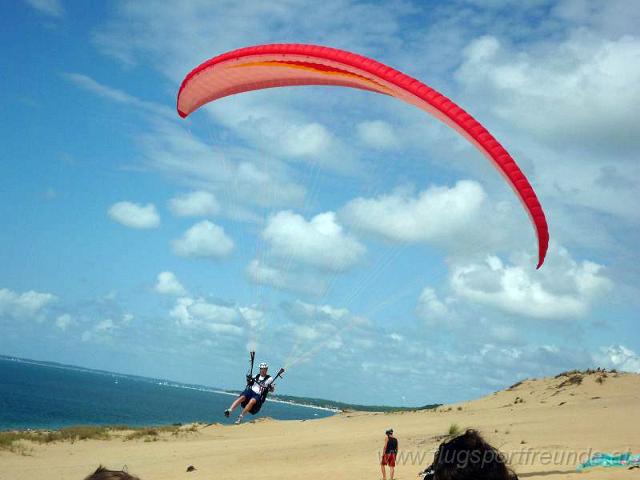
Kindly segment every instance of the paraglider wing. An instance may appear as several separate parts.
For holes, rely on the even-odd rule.
[[[549,236],[545,215],[534,191],[527,179],[506,149],[474,118],[448,98],[419,81],[379,62],[360,55],[328,47],[299,44],[271,44],[243,48],[222,54],[207,61],[190,72],[183,81],[178,94],[177,109],[180,116],[184,118],[204,104],[226,96],[248,91],[285,86],[316,85],[342,86],[366,90],[392,96],[411,104],[431,114],[459,132],[489,158],[515,191],[530,217],[538,238],[538,269],[543,264],[548,246]]]

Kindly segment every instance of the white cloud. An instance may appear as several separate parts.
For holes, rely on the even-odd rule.
[[[512,51],[493,36],[481,37],[470,44],[465,51],[464,60],[456,75],[457,80],[471,93],[476,94],[489,103],[494,114],[506,122],[515,124],[544,141],[554,144],[605,145],[617,148],[625,146],[636,150],[640,143],[640,127],[637,121],[636,105],[640,104],[640,92],[636,87],[640,82],[640,63],[637,56],[640,51],[640,38],[623,36],[615,40],[607,40],[583,30],[574,33],[561,43],[536,49]]]
[[[96,324],[90,329],[83,332],[80,339],[84,342],[93,341],[101,341],[108,340],[114,332],[120,328],[112,319],[106,319],[101,321]]]
[[[170,316],[175,319],[178,326],[189,329],[205,330],[215,334],[224,334],[238,336],[243,334],[244,330],[241,326],[237,325],[240,315],[239,311],[235,307],[231,307],[208,302],[200,297],[196,299],[187,297],[178,298],[176,303],[170,312]],[[256,313],[244,310],[242,314],[254,322],[260,321]]]
[[[450,279],[450,285],[456,294],[468,300],[493,307],[508,313],[543,319],[570,319],[587,315],[596,299],[611,289],[613,282],[602,273],[603,266],[589,261],[577,262],[573,260],[565,249],[552,247],[548,262],[543,269],[537,271],[531,268],[529,256],[517,257],[513,265],[506,265],[496,256],[489,256],[484,263],[475,263],[453,267]]]
[[[175,111],[163,105],[145,101],[123,91],[97,82],[86,75],[71,73],[63,75],[77,86],[109,100],[137,108],[141,111],[152,114],[149,119],[150,130],[136,137],[136,141],[147,161],[147,165],[192,188],[219,192],[226,202],[225,211],[228,216],[245,220],[254,220],[253,215],[238,205],[244,203],[260,206],[300,204],[306,194],[304,188],[290,180],[289,169],[283,162],[265,155],[262,148],[263,139],[256,139],[257,151],[229,146],[219,147],[212,151],[211,145],[200,140],[190,131],[185,129],[185,123],[178,124]],[[200,215],[204,210],[206,215],[217,213],[221,209],[216,200],[199,195],[195,198],[184,198],[174,199],[175,213],[179,215]],[[239,108],[243,115],[240,123],[255,136],[255,128],[246,126],[247,119],[252,120],[255,116],[254,109],[250,115],[246,109]],[[294,140],[290,138],[275,143],[286,150],[282,154],[287,154],[286,144]],[[283,123],[267,117],[263,121],[269,125]],[[224,125],[229,122],[228,116],[223,114],[221,120]],[[302,135],[301,141],[308,141],[308,135]],[[260,163],[249,159],[260,156]],[[328,156],[342,157],[330,151]]]
[[[160,219],[155,206],[151,203],[144,205],[134,203],[126,201],[122,201],[114,204],[108,209],[108,215],[115,221],[128,227],[139,229],[149,229],[158,227],[160,223]]]
[[[440,300],[435,290],[430,287],[425,287],[420,295],[416,309],[416,314],[425,321],[428,326],[437,326],[444,323],[450,324],[456,322],[457,318],[456,313],[452,311],[446,303]]]
[[[16,319],[41,319],[47,307],[58,300],[54,294],[29,291],[22,293],[18,293],[2,287],[0,290],[0,316],[6,316]]]
[[[250,280],[256,283],[267,285],[280,289],[316,295],[320,295],[326,291],[328,285],[316,274],[311,274],[301,273],[292,268],[282,268],[254,258],[248,265],[246,270]]]
[[[199,216],[203,217],[217,215],[220,210],[220,206],[215,196],[209,192],[200,190],[188,193],[172,198],[169,202],[169,208],[175,215],[184,217],[191,216]]]
[[[194,225],[185,232],[182,237],[172,242],[174,252],[178,255],[188,257],[219,258],[228,256],[232,251],[234,247],[234,242],[226,234],[223,228],[209,221],[204,220]]]
[[[263,238],[267,241],[273,254],[282,258],[290,258],[299,262],[322,269],[338,272],[346,270],[356,264],[364,254],[366,249],[355,237],[345,232],[342,227],[336,220],[335,212],[328,212],[317,215],[308,221],[301,216],[290,211],[282,211],[270,217],[266,226],[262,233]]]
[[[289,102],[277,104],[278,95],[273,92],[264,92],[248,96],[239,96],[229,101],[221,101],[206,109],[216,121],[230,129],[256,148],[262,150],[268,145],[268,154],[291,161],[302,161],[344,174],[356,172],[358,166],[357,155],[348,143],[344,142],[326,126],[307,117],[315,118],[313,114],[309,115],[301,109],[295,110],[289,106],[296,93],[288,95]]]
[[[575,207],[582,209],[576,214],[584,216],[584,209],[593,216],[602,214],[613,215],[635,226],[640,220],[640,211],[634,206],[640,194],[640,183],[629,180],[640,176],[637,153],[640,142],[640,128],[634,106],[640,103],[640,92],[635,87],[640,81],[640,39],[636,29],[619,28],[616,33],[610,26],[618,22],[629,24],[631,18],[640,18],[640,8],[623,8],[621,2],[603,2],[598,6],[577,2],[559,2],[553,14],[578,19],[574,29],[564,24],[559,40],[538,41],[535,37],[524,43],[509,44],[506,36],[501,39],[491,36],[478,37],[468,45],[456,75],[466,102],[487,115],[516,147],[512,151],[531,179],[552,222],[554,202],[561,208],[571,209],[571,215],[575,215]],[[592,218],[589,229],[600,229],[601,218]],[[604,20],[609,26],[595,26]],[[573,226],[565,223],[559,229]]]
[[[255,332],[263,329],[266,324],[266,320],[265,313],[261,310],[257,308],[253,307],[238,307],[238,311],[243,319],[246,321],[247,325],[251,331]]]
[[[136,108],[142,111],[163,117],[170,120],[175,120],[176,115],[173,109],[161,104],[142,100],[135,96],[118,89],[99,83],[87,75],[76,73],[66,73],[62,76],[78,87],[114,102]]]
[[[357,133],[360,139],[367,145],[375,148],[386,149],[391,149],[399,146],[399,139],[394,129],[389,123],[378,120],[373,121],[360,122],[357,126]]]
[[[625,346],[619,345],[609,345],[611,346],[601,348],[601,352],[595,355],[594,356],[597,362],[602,366],[630,372],[640,373],[640,355]]]
[[[308,5],[303,0],[295,0],[267,10],[261,2],[250,1],[241,12],[231,4],[219,4],[212,10],[206,1],[191,1],[189,9],[181,9],[178,3],[167,2],[150,12],[133,4],[127,4],[116,9],[115,18],[98,30],[94,39],[100,49],[129,65],[141,62],[152,65],[175,84],[191,69],[212,56],[241,46],[269,42],[281,25],[287,25],[291,36],[301,42],[329,44],[365,54],[397,49],[401,43],[396,35],[401,17],[415,9],[402,1],[393,1],[384,5],[360,4],[352,1],[334,0],[316,6],[313,13],[301,17],[298,12],[307,10]],[[285,98],[274,88],[264,94],[256,92],[217,101],[207,112],[215,118],[216,123],[223,125],[255,148],[283,158],[310,162],[333,170],[347,173],[356,171],[359,167],[357,152],[350,143],[341,138],[345,125],[334,118],[328,120],[313,106],[331,104],[345,108],[338,92],[332,90],[330,95],[323,95],[318,87],[311,93],[289,89]],[[355,26],[353,18],[361,20]]]
[[[390,338],[393,342],[400,343],[404,341],[404,336],[400,334],[396,333],[393,333],[389,334],[389,340]]]
[[[284,310],[293,321],[287,329],[292,332],[295,342],[295,347],[291,357],[294,363],[307,361],[322,349],[339,350],[345,346],[345,335],[369,323],[364,318],[353,315],[348,309],[336,307],[328,304],[314,304],[298,301],[284,306]]]
[[[312,320],[315,322],[319,320],[328,321],[335,324],[340,323],[345,320],[350,316],[349,310],[345,308],[336,307],[326,304],[312,304],[300,301],[297,301],[291,311],[295,311],[297,316]]]
[[[476,221],[486,197],[484,190],[476,181],[458,181],[454,187],[431,187],[415,196],[406,191],[399,191],[374,198],[358,198],[349,202],[341,212],[341,217],[349,224],[363,231],[379,235],[388,240],[399,242],[423,242],[439,239],[446,239],[468,231],[470,224]]]
[[[186,290],[173,273],[169,271],[165,271],[158,274],[157,281],[154,290],[160,294],[181,296],[186,294]]]
[[[95,37],[95,41],[101,50],[127,63],[142,61],[149,62],[174,81],[178,80],[191,68],[215,54],[246,45],[263,43],[273,40],[273,32],[287,24],[289,36],[301,42],[322,43],[339,47],[349,47],[354,51],[366,53],[371,49],[371,45],[390,48],[398,44],[397,38],[400,27],[399,18],[414,10],[413,6],[400,2],[391,2],[384,5],[370,4],[365,5],[343,0],[332,0],[318,4],[310,11],[305,0],[295,0],[275,7],[256,0],[246,2],[242,11],[237,10],[237,5],[221,3],[214,10],[207,0],[194,0],[188,9],[180,9],[181,2],[164,2],[152,11],[136,2],[120,6],[116,11],[116,17],[101,28]],[[353,23],[354,17],[360,21]]]
[[[34,8],[40,13],[51,17],[60,18],[64,17],[65,13],[62,5],[59,0],[25,0],[27,4]]]
[[[232,323],[236,321],[238,317],[238,313],[235,308],[208,302],[201,298],[197,299],[186,297],[182,297],[177,300],[176,305],[171,312],[171,316],[177,320],[180,325],[189,327],[203,322],[218,323]]]
[[[119,318],[119,320],[112,320],[116,317],[110,317],[100,321],[92,325],[81,334],[81,341],[86,342],[93,341],[97,342],[108,343],[119,334],[124,336],[127,332],[127,328],[131,326],[135,316],[130,313],[119,313],[118,309],[110,311]],[[77,323],[71,319],[71,320],[71,324]],[[108,297],[112,297],[111,293]]]
[[[56,318],[55,325],[61,330],[66,330],[69,326],[73,324],[73,318],[68,314],[62,314]]]
[[[116,327],[115,323],[110,319],[106,319],[102,321],[101,321],[97,324],[96,325],[94,329],[97,332],[106,332],[114,330]]]
[[[588,0],[559,0],[550,11],[552,15],[570,23],[571,26],[595,32],[607,38],[617,39],[626,35],[637,35],[637,26],[640,22],[640,7],[637,3],[624,0],[610,0],[606,2],[592,2]]]
[[[195,189],[214,192],[226,215],[233,216],[234,210],[243,205],[266,207],[303,204],[306,193],[304,187],[292,180],[291,170],[286,164],[259,151],[235,146],[218,146],[212,150],[211,144],[201,140],[182,126],[169,122],[160,121],[152,124],[152,130],[138,138],[138,143],[146,160],[146,166],[165,174],[171,179]]]

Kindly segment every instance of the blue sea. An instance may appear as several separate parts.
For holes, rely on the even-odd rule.
[[[119,425],[144,426],[194,422],[213,423],[231,423],[232,419],[225,419],[223,412],[234,398],[230,395],[216,392],[207,387],[147,378],[100,372],[71,367],[46,365],[4,358],[0,358],[0,430],[36,428],[41,429],[54,429],[74,425]],[[254,418],[265,416],[281,419],[311,419],[330,416],[333,412],[302,406],[268,401]]]

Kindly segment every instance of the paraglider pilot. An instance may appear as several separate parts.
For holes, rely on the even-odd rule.
[[[254,415],[258,413],[267,397],[268,393],[273,392],[276,388],[272,384],[275,379],[268,374],[268,363],[260,363],[259,367],[260,371],[255,377],[250,374],[247,375],[247,386],[243,392],[238,396],[227,410],[223,413],[228,418],[237,406],[242,406],[243,410],[238,417],[235,423],[239,424],[247,413]]]

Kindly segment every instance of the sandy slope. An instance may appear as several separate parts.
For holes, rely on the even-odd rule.
[[[640,451],[640,375],[627,374],[609,375],[601,385],[595,381],[600,374],[585,375],[581,384],[565,384],[569,377],[526,381],[515,387],[478,400],[441,407],[436,411],[411,412],[390,414],[346,413],[331,418],[308,421],[278,421],[266,420],[237,427],[214,425],[180,438],[166,437],[156,442],[109,440],[33,446],[30,457],[4,452],[0,453],[0,480],[81,479],[100,463],[116,469],[124,465],[143,480],[184,479],[280,479],[323,478],[356,480],[380,478],[378,463],[385,428],[394,427],[403,455],[414,455],[413,460],[398,466],[396,479],[415,478],[420,468],[429,463],[439,442],[437,437],[447,432],[451,424],[479,429],[492,443],[511,456],[511,463],[521,478],[562,479],[640,479],[640,470],[613,469],[597,469],[582,473],[575,473],[576,458],[567,457],[590,451]],[[540,457],[544,452],[557,458],[565,452],[565,461],[555,464]],[[186,473],[187,465],[196,465],[197,472]]]

